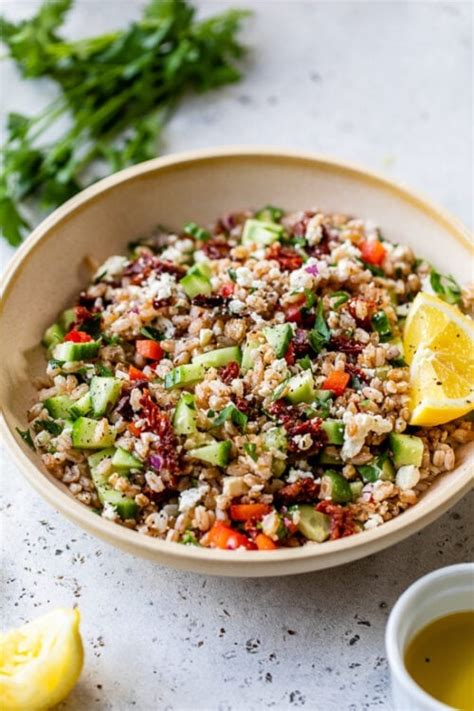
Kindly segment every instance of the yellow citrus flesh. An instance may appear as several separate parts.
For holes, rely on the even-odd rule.
[[[474,409],[474,323],[457,308],[430,294],[419,293],[412,304],[404,329],[404,345],[405,357],[410,365],[411,405],[412,412],[409,424],[427,426],[433,426],[445,423],[464,415]]]
[[[80,615],[77,609],[57,609],[17,629],[12,630],[0,636],[0,708],[6,711],[38,711],[51,708],[61,702],[70,692],[79,678],[83,664],[83,646],[79,629]]]

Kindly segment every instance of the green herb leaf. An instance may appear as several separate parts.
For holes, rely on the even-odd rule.
[[[343,291],[332,292],[331,297],[330,295],[332,308],[336,309],[349,300],[350,296],[347,292]]]
[[[157,341],[161,341],[164,340],[165,336],[163,332],[153,327],[149,326],[145,326],[140,330],[140,334],[144,336],[145,338]]]
[[[257,461],[257,448],[255,443],[245,443],[243,446],[245,452],[250,456],[253,461]]]
[[[259,220],[271,222],[279,222],[284,214],[284,210],[280,208],[271,205],[267,205],[255,213],[255,218]]]
[[[185,531],[180,542],[180,543],[184,545],[188,545],[199,546],[200,545],[195,535],[192,531],[188,530],[186,531]]]
[[[323,315],[323,301],[320,300],[317,307],[315,324],[312,330],[310,331],[308,336],[310,345],[316,353],[319,353],[322,349],[330,340],[331,334]]]
[[[302,358],[297,360],[296,363],[298,365],[303,369],[306,370],[311,369],[311,361],[310,357],[307,355]]]
[[[62,432],[63,428],[61,424],[57,422],[52,419],[40,419],[35,422],[34,427],[37,432],[43,430],[47,431],[54,436],[58,436]]]
[[[29,429],[23,430],[25,431],[20,430],[17,426],[16,430],[17,432],[20,436],[33,451],[36,451],[36,449]]]
[[[245,432],[248,420],[248,417],[242,412],[232,403],[231,403],[223,409],[219,414],[214,421],[213,426],[217,427],[222,425],[226,421],[229,419],[238,427],[240,428],[242,432]]]
[[[102,377],[114,377],[114,372],[103,364],[101,363],[97,363],[96,366],[97,374]]]
[[[450,304],[458,304],[461,300],[461,289],[455,279],[450,275],[445,276],[440,274],[433,269],[430,275],[430,283],[433,290],[440,298]]]
[[[235,270],[230,268],[227,271],[230,278],[233,282],[237,282],[237,275]]]
[[[386,314],[382,309],[372,316],[371,321],[373,329],[379,333],[379,338],[382,343],[389,341],[393,336],[393,332]]]
[[[199,226],[193,222],[189,222],[184,226],[183,231],[184,233],[193,237],[198,240],[206,242],[212,237],[209,231]]]

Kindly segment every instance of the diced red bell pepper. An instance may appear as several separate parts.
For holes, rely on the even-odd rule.
[[[219,295],[225,298],[229,297],[233,294],[235,287],[234,283],[230,282],[223,285],[220,290]]]
[[[381,265],[385,258],[386,251],[383,245],[380,241],[376,240],[370,241],[366,240],[359,244],[359,247],[361,251],[362,259],[366,262],[372,265]]]
[[[278,548],[275,542],[268,536],[265,534],[261,533],[256,536],[255,541],[259,550],[274,550]]]
[[[350,374],[343,371],[333,370],[327,377],[323,385],[322,384],[322,389],[327,390],[331,390],[337,397],[343,394],[349,382],[350,378]]]
[[[210,543],[217,548],[229,550],[234,550],[242,546],[243,548],[256,550],[256,544],[240,532],[234,530],[229,526],[221,522],[216,522],[209,532],[208,537]]]
[[[129,366],[129,371],[128,373],[130,380],[148,380],[148,377],[139,369],[132,365]]]
[[[127,426],[128,431],[135,437],[140,437],[141,431],[134,422],[130,422]]]
[[[153,340],[136,340],[136,349],[138,354],[145,358],[153,360],[158,362],[162,358],[164,353],[162,348],[159,343]]]
[[[64,341],[68,341],[76,343],[82,343],[89,342],[93,340],[91,336],[87,333],[83,331],[73,329],[68,332],[64,338]]]
[[[252,504],[233,504],[230,508],[230,516],[233,521],[247,521],[251,519],[258,519],[269,513],[271,511],[271,507],[267,504],[257,503]]]
[[[293,322],[299,324],[302,320],[302,308],[306,302],[306,295],[302,294],[297,300],[293,301],[290,305],[285,308],[285,320],[288,322]]]

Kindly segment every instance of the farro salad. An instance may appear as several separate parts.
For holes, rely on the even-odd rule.
[[[45,377],[38,382],[39,398],[29,412],[30,429],[20,434],[41,452],[42,463],[81,502],[101,516],[146,535],[184,544],[231,549],[271,549],[321,543],[379,526],[415,504],[436,476],[456,467],[456,447],[472,439],[472,373],[465,373],[468,388],[463,390],[456,370],[456,394],[449,393],[450,375],[440,376],[444,350],[426,344],[426,323],[439,330],[440,316],[461,333],[462,347],[473,342],[472,322],[462,313],[469,307],[469,294],[461,290],[453,278],[441,276],[426,262],[416,258],[409,247],[384,240],[380,230],[368,221],[312,210],[289,213],[269,205],[261,210],[227,214],[208,229],[189,222],[178,234],[159,227],[151,236],[130,245],[130,256],[112,256],[96,270],[90,285],[43,335],[49,359]],[[447,341],[446,325],[438,339]],[[450,365],[460,356],[449,352]]]

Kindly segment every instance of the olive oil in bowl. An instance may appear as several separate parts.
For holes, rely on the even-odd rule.
[[[405,664],[409,673],[417,684],[426,692],[439,701],[455,709],[466,711],[474,711],[474,610],[454,613],[437,619],[420,630],[408,644],[405,654]]]

